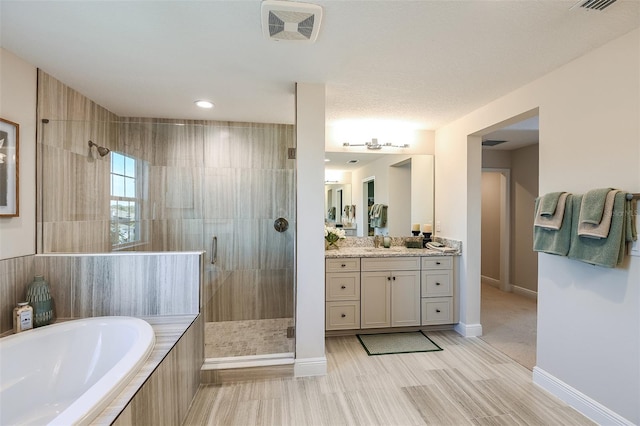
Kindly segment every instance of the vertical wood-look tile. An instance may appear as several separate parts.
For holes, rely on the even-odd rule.
[[[10,333],[13,328],[13,310],[18,302],[26,300],[26,289],[36,272],[34,256],[32,255],[0,260],[0,334]]]

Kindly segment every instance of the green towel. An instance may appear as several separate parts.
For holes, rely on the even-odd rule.
[[[560,195],[564,192],[552,192],[545,195],[541,197],[540,210],[539,214],[542,216],[553,216],[557,207],[558,202]]]
[[[603,214],[606,197],[611,188],[602,188],[588,191],[583,197],[579,212],[579,223],[587,223],[597,225],[601,222]]]
[[[637,241],[636,215],[639,213],[634,209],[635,200],[627,200],[626,203],[625,213],[626,221],[626,241],[628,242]]]
[[[559,230],[555,230],[534,226],[533,231],[534,236],[533,250],[539,252],[564,256],[568,254],[570,248],[572,224],[572,211],[574,207],[572,200],[572,195],[568,194],[566,199],[563,219]],[[537,198],[534,212],[538,212],[538,206],[541,198]]]
[[[568,257],[573,259],[600,266],[612,268],[621,263],[625,253],[627,216],[625,213],[626,201],[626,193],[621,191],[616,194],[614,203],[612,219],[608,237],[601,239],[585,238],[577,235],[578,224],[583,197],[574,195],[573,202],[573,214],[571,238],[571,246],[569,252]]]

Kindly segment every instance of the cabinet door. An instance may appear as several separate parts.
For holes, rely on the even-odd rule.
[[[420,271],[393,271],[391,274],[391,326],[395,327],[420,325],[421,320],[420,309]]]
[[[439,298],[422,298],[422,325],[448,324],[453,323],[453,304],[452,306],[453,298],[451,297],[443,297]]]
[[[390,311],[390,305],[391,277],[389,272],[363,272],[361,275],[361,328],[376,328],[389,327],[391,318]]]
[[[330,273],[326,274],[326,279],[325,283],[326,287],[326,293],[325,298],[327,302],[333,301],[352,300],[360,300],[360,272],[346,272],[344,273]]]
[[[430,297],[453,296],[453,288],[452,275],[451,271],[445,270],[428,270],[422,272],[421,293],[422,297]]]
[[[326,316],[325,330],[360,329],[360,301],[344,301],[342,302],[326,302]]]

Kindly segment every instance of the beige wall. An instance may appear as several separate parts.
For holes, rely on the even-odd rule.
[[[640,31],[634,31],[599,48],[438,130],[436,134],[436,220],[442,219],[442,236],[462,240],[464,249],[460,262],[460,321],[457,330],[466,335],[480,335],[480,217],[481,135],[536,114],[540,117],[539,169],[541,194],[561,190],[582,193],[596,187],[611,186],[637,192],[640,188],[640,123]],[[637,361],[640,355],[640,257],[626,257],[622,267],[614,269],[599,268],[558,256],[539,254],[538,259],[538,316],[537,365],[534,371],[534,381],[557,395],[574,399],[584,397],[632,423],[640,423],[640,366]],[[602,411],[587,403],[579,407],[593,416],[601,415]],[[598,336],[598,343],[593,345],[593,336]],[[615,79],[601,77],[615,74]],[[610,419],[600,418],[606,424]]]
[[[533,224],[535,199],[538,195],[538,186],[539,174],[538,159],[539,145],[536,144],[512,151],[511,192],[511,250],[510,283],[522,289],[537,293],[538,285],[538,255],[532,250],[533,244]]]
[[[36,232],[35,221],[36,207],[36,93],[37,77],[36,68],[12,53],[0,47],[0,117],[19,124],[19,171],[19,216],[10,218],[0,216],[0,259],[5,259],[33,254],[36,252],[35,240]]]
[[[501,211],[500,207],[501,201],[500,181],[501,177],[500,173],[494,172],[482,172],[482,211],[481,233],[482,237],[481,246],[482,254],[481,273],[483,277],[498,281],[500,280],[500,270],[501,236],[500,227]]]

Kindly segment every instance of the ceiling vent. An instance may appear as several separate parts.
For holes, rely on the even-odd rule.
[[[614,3],[617,0],[587,0],[580,4],[580,7],[587,9],[596,10],[603,10],[607,7]]]
[[[322,7],[313,4],[279,0],[264,0],[261,5],[262,25],[264,36],[269,39],[279,41],[288,41],[315,42],[318,34],[322,16]]]
[[[504,140],[484,140],[486,141],[482,141],[482,146],[486,146],[491,147],[499,145],[508,141]]]

